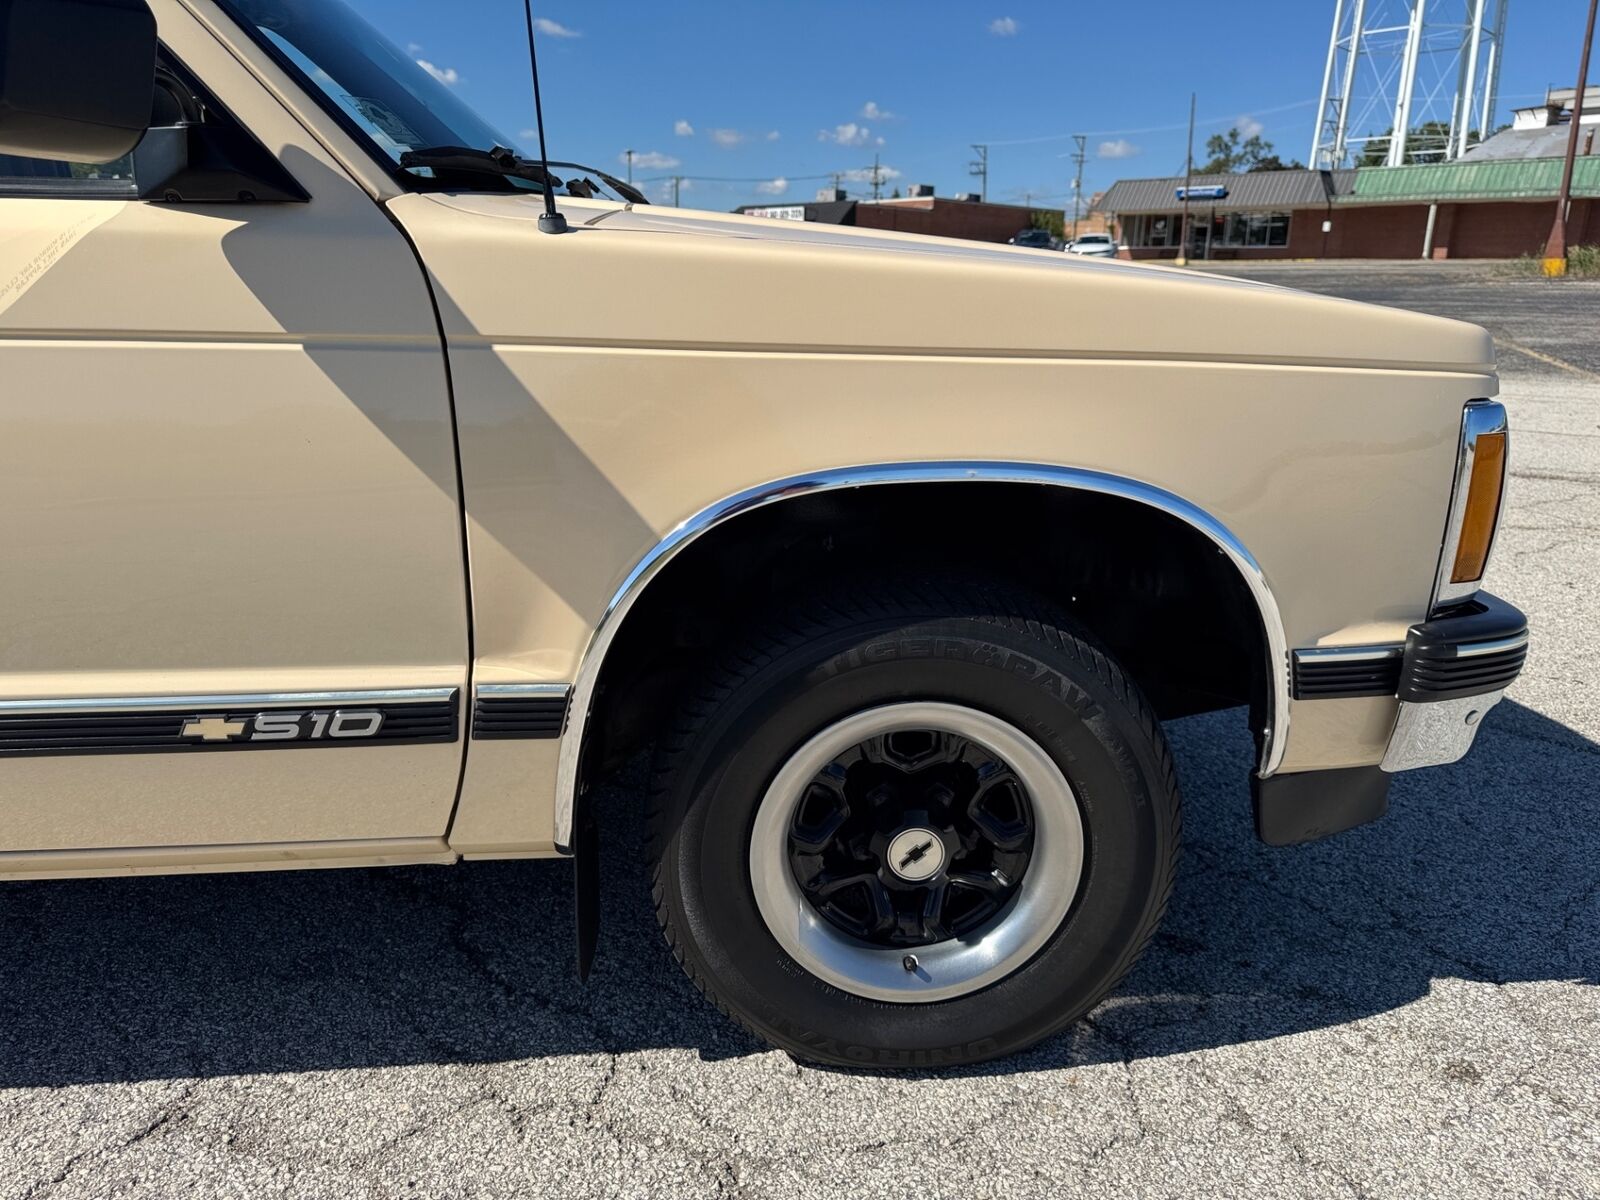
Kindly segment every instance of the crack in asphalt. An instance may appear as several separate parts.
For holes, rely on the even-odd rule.
[[[49,1195],[72,1178],[85,1159],[97,1156],[111,1157],[136,1146],[155,1135],[168,1126],[174,1119],[187,1116],[186,1105],[199,1089],[199,1083],[192,1081],[182,1085],[176,1096],[163,1102],[156,1115],[134,1131],[118,1140],[115,1145],[86,1147],[70,1156],[51,1178],[34,1182],[22,1196],[22,1200],[38,1200]]]

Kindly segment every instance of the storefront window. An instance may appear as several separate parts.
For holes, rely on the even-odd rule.
[[[1233,212],[1213,214],[1207,210],[1197,208],[1190,213],[1191,228],[1203,231],[1209,225],[1211,248],[1258,248],[1287,246],[1292,214],[1285,212]],[[1182,213],[1137,215],[1126,218],[1128,245],[1144,248],[1167,248],[1179,245],[1182,226]]]
[[[1235,212],[1219,219],[1215,244],[1233,247],[1287,246],[1291,213],[1239,213]]]
[[[1191,227],[1210,226],[1210,243],[1211,247],[1246,248],[1279,247],[1288,245],[1291,214],[1286,212],[1232,212],[1212,215],[1203,209],[1191,212]],[[1129,246],[1153,248],[1175,247],[1179,244],[1183,219],[1181,213],[1137,215],[1125,219]]]

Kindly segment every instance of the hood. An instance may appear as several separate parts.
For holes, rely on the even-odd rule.
[[[1470,324],[1176,268],[911,234],[688,210],[561,199],[572,230],[562,235],[540,234],[535,226],[543,203],[534,195],[412,194],[389,202],[400,221],[426,237],[427,254],[460,253],[473,258],[471,310],[480,335],[546,342],[872,353],[1229,362],[1490,373],[1494,345],[1486,332]],[[527,296],[511,298],[533,281],[547,300],[530,330]]]

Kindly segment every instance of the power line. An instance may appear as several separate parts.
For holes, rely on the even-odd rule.
[[[1027,138],[1003,140],[992,140],[985,145],[992,146],[1013,146],[1039,144],[1069,140],[1079,136],[1098,137],[1145,134],[1186,130],[1187,122],[1179,124],[1136,128],[1088,131],[1082,134],[1064,133]],[[1269,108],[1244,110],[1250,116],[1266,116],[1316,106],[1317,100],[1306,100]],[[1198,119],[1197,126],[1219,125],[1238,121],[1241,112],[1228,116]]]
[[[787,175],[781,174],[752,177],[727,177],[681,174],[656,176],[640,179],[640,183],[664,182],[674,180],[701,182],[749,183],[764,183],[780,178],[793,182],[802,182],[833,178],[841,173],[830,173],[810,175]]]

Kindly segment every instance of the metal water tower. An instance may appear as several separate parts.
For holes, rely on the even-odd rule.
[[[1336,0],[1310,160],[1313,168],[1344,168],[1370,142],[1387,142],[1385,165],[1454,159],[1491,133],[1509,0]]]

